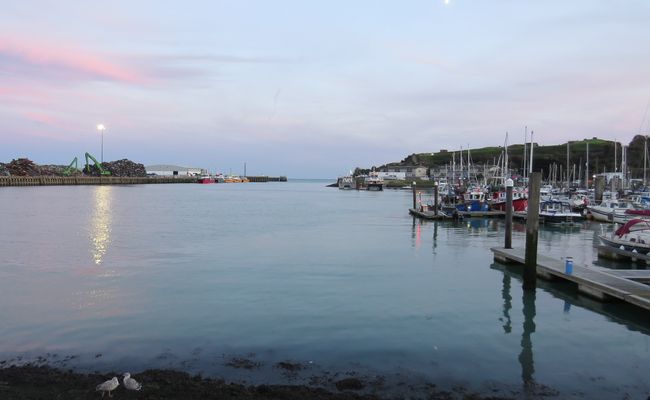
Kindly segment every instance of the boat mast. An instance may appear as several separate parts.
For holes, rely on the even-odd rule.
[[[504,147],[505,151],[504,162],[504,178],[503,176],[504,182],[504,186],[505,184],[505,180],[508,179],[508,174],[509,176],[508,169],[508,132],[506,132]]]
[[[525,126],[524,149],[523,147],[523,169],[522,167],[523,173],[523,178],[525,179],[527,175],[526,173],[527,171],[527,135],[527,126]]]
[[[589,186],[589,143],[587,140],[586,145],[586,157],[585,176],[585,186],[588,190]]]
[[[567,184],[566,187],[568,188],[570,185],[570,163],[569,144],[571,142],[567,141],[567,150],[566,157],[567,155],[566,174],[566,180]]]
[[[531,130],[531,134],[530,139],[531,139],[530,144],[530,156],[529,163],[530,161],[529,173],[530,175],[533,171],[533,150],[534,146],[533,139],[534,131]]]
[[[645,190],[645,186],[646,182],[645,177],[645,173],[648,163],[647,165],[648,155],[648,135],[645,136],[645,141],[643,145],[643,190]]]
[[[460,147],[460,178],[461,186],[464,182],[464,174],[463,161],[462,144]]]

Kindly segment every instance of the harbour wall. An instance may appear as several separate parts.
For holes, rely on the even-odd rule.
[[[104,176],[100,177],[86,176],[67,177],[51,176],[0,176],[0,187],[5,186],[38,186],[61,185],[109,185],[114,184],[121,185],[144,184],[163,184],[186,183],[197,183],[197,177],[122,177]],[[250,182],[286,182],[288,178],[282,177],[255,176],[257,177],[248,177]]]

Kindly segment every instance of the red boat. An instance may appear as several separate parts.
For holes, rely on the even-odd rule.
[[[513,191],[513,206],[514,212],[525,212],[527,208],[528,201],[524,192],[520,191]],[[506,211],[506,194],[505,190],[500,192],[494,192],[493,197],[490,203],[490,209],[498,211]]]

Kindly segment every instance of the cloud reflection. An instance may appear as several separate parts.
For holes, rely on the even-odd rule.
[[[111,211],[112,199],[112,186],[96,186],[94,192],[94,211],[91,222],[91,234],[92,252],[93,260],[96,265],[101,265],[111,241],[111,237],[112,215]]]

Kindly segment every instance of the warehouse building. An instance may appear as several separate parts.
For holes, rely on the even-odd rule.
[[[146,171],[148,175],[163,176],[196,176],[203,175],[207,174],[207,170],[199,168],[177,166],[173,165],[151,165],[145,167]]]

